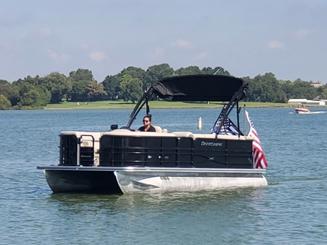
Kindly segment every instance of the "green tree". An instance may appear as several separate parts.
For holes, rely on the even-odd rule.
[[[247,95],[249,101],[272,102],[284,102],[288,99],[285,93],[282,89],[282,87],[279,81],[278,81],[273,73],[266,73],[263,75],[259,75],[253,78],[253,79],[248,78],[244,78],[249,82],[249,87]]]
[[[125,69],[122,70],[119,75],[120,79],[120,84],[122,81],[124,76],[127,75],[131,76],[131,77],[136,79],[140,81],[141,81],[141,86],[142,90],[145,90],[145,80],[144,82],[145,75],[145,71],[141,68],[130,66]]]
[[[49,91],[41,87],[39,87],[29,84],[24,85],[20,88],[19,95],[20,93],[18,105],[21,106],[35,107],[36,106],[43,106],[47,105],[50,101],[51,96]]]
[[[4,95],[5,97],[9,98],[11,91],[11,86],[9,82],[5,80],[0,80],[0,94]]]
[[[87,88],[90,81],[73,81],[72,84],[72,89],[69,94],[70,100],[73,101],[86,101],[87,99],[87,95],[86,97],[87,92]]]
[[[294,81],[291,88],[291,98],[300,98],[313,99],[319,95],[318,90],[312,86],[309,82],[304,81],[300,79],[298,79]]]
[[[141,68],[130,66],[126,68],[121,71],[120,75],[122,76],[126,74],[131,76],[131,77],[139,79],[141,81],[143,81],[145,76],[145,71]]]
[[[169,65],[165,63],[166,64],[162,64],[151,66],[146,70],[144,81],[145,81],[145,89],[149,87],[155,82],[162,80],[164,78],[169,77],[174,75],[174,69],[169,66]]]
[[[11,107],[11,103],[10,102],[4,95],[0,94],[0,110],[5,110],[10,108]]]
[[[102,82],[104,89],[107,94],[108,98],[112,100],[118,99],[120,95],[120,77],[119,75],[116,75],[112,76],[107,76],[103,82]]]
[[[10,102],[11,105],[16,105],[19,96],[19,92],[16,86],[4,80],[0,80],[0,94],[1,94],[7,98]]]
[[[74,81],[91,81],[93,80],[93,76],[92,71],[91,71],[87,69],[78,69],[75,71],[73,71],[69,73],[69,77]]]
[[[69,80],[70,78],[72,84],[72,88],[69,94],[71,101],[89,101],[91,97],[88,97],[88,88],[94,83],[93,76],[91,71],[86,69],[79,69],[76,71],[71,71],[69,75]]]
[[[231,76],[230,75],[230,73],[228,71],[221,67],[217,67],[213,68],[209,67],[205,67],[203,68],[202,69],[202,73],[205,74],[221,75]]]
[[[124,74],[122,77],[120,84],[122,94],[122,98],[126,101],[131,100],[133,103],[140,98],[143,92],[142,89],[142,82],[140,79],[132,77],[132,76],[128,74]]]
[[[318,92],[322,100],[323,99],[327,99],[327,85],[325,85],[323,86],[318,88]]]
[[[202,74],[202,72],[199,68],[198,66],[187,66],[189,67],[181,68],[180,68],[175,71],[175,75],[193,75]]]
[[[16,103],[12,103],[13,105],[17,105],[18,107],[22,107],[26,106],[30,107],[39,106],[43,106],[49,103],[50,101],[51,95],[50,93],[44,85],[41,80],[39,76],[34,77],[28,76],[26,78],[15,81],[12,85],[17,89],[18,93],[18,95],[16,99]]]
[[[87,99],[90,101],[100,100],[104,99],[107,94],[104,89],[103,85],[102,84],[98,84],[94,79],[92,82],[88,83],[86,90]]]
[[[288,80],[284,81],[282,80],[280,81],[281,87],[281,88],[285,94],[287,99],[287,100],[291,98],[292,98],[293,94],[292,96],[293,93],[292,91],[293,89],[293,85],[292,81]]]
[[[51,95],[50,103],[60,103],[67,95],[71,90],[72,85],[71,84],[71,80],[67,78],[64,74],[61,74],[57,72],[53,72],[55,73],[51,73],[40,80],[42,80],[42,85],[44,86],[50,91]]]

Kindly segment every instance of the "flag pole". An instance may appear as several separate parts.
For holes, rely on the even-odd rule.
[[[239,116],[240,110],[239,106],[239,102],[238,100],[236,106],[238,107],[236,108],[237,114],[237,120],[238,134],[238,138],[240,138],[240,131],[241,131],[240,127]]]
[[[244,125],[243,126],[245,131],[246,127],[246,119],[245,115],[246,109],[246,105],[244,102],[243,106],[243,110],[244,108],[243,113],[243,123]]]

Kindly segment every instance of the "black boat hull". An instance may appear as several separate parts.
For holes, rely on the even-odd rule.
[[[101,171],[91,171],[59,170],[44,170],[46,177],[48,183],[51,189],[55,193],[93,193],[116,194],[123,194],[119,187],[117,183],[116,178],[113,172],[109,171],[99,172]]]

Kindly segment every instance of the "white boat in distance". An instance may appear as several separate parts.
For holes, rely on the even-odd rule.
[[[298,107],[294,109],[297,114],[310,114],[310,110],[308,108],[304,107]]]
[[[327,113],[327,111],[313,111],[309,110],[309,108],[302,106],[303,107],[298,107],[294,109],[296,114],[305,115],[318,114],[322,114]]]
[[[53,192],[118,193],[146,193],[159,192],[212,190],[230,188],[266,186],[265,169],[257,167],[254,163],[261,156],[253,154],[253,142],[258,143],[256,139],[243,133],[240,128],[239,116],[240,112],[239,102],[245,95],[247,84],[244,80],[230,76],[214,75],[190,75],[165,78],[152,85],[144,94],[138,102],[130,115],[128,123],[119,129],[117,125],[112,125],[109,132],[91,132],[69,131],[60,133],[60,152],[59,165],[41,166],[36,167],[44,171],[48,183]],[[224,103],[222,109],[213,125],[212,131],[205,134],[181,131],[169,131],[156,126],[156,132],[140,132],[133,129],[132,124],[141,110],[145,107],[146,114],[150,114],[149,102],[154,98],[167,99],[174,101],[220,101]],[[236,115],[236,124],[231,120],[229,116],[233,110]]]

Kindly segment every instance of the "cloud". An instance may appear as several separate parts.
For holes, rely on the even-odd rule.
[[[268,42],[268,47],[271,49],[279,49],[284,47],[284,43],[280,41],[276,40],[272,40]]]
[[[8,50],[8,45],[5,43],[1,43],[1,40],[0,42],[0,50],[4,50],[4,52],[7,48]]]
[[[53,60],[57,62],[61,62],[66,61],[70,58],[70,55],[62,53],[57,52],[51,49],[49,49],[48,52],[48,56]]]
[[[54,33],[53,33],[51,29],[47,27],[39,27],[41,28],[36,28],[31,30],[27,30],[24,32],[23,32],[20,34],[23,41],[27,40],[31,41],[30,40],[34,41],[39,40],[46,40],[52,37]]]
[[[303,39],[307,37],[311,32],[310,30],[304,29],[301,29],[297,30],[294,34],[295,38],[299,39]]]
[[[180,39],[176,40],[174,43],[173,41],[173,46],[178,48],[185,49],[189,49],[193,48],[193,44],[189,41],[183,39]]]
[[[203,51],[204,52],[201,52],[195,55],[195,60],[202,60],[207,58],[208,57],[208,53]]]
[[[88,44],[86,43],[81,43],[80,46],[81,49],[84,50],[84,51],[89,49],[90,48]]]
[[[165,49],[160,47],[156,47],[158,48],[155,48],[152,54],[154,58],[161,58],[163,57],[165,53]]]
[[[52,33],[51,29],[47,27],[44,27],[39,29],[35,32],[39,35],[38,36],[45,38],[49,37],[53,34]]]
[[[103,52],[98,51],[94,51],[90,53],[89,56],[90,59],[97,62],[100,62],[106,59],[106,54]]]

